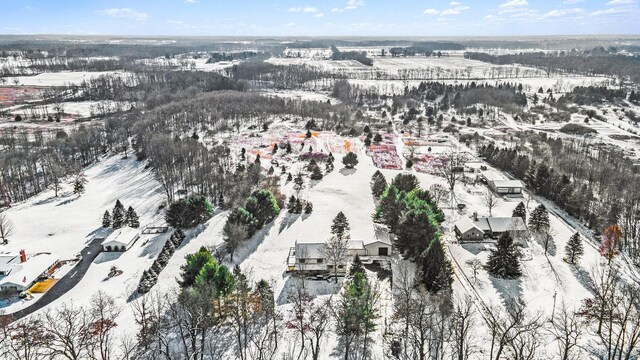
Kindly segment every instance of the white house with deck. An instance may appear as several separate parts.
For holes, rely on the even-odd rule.
[[[389,261],[393,248],[391,241],[385,228],[376,226],[374,238],[367,241],[357,240],[347,240],[346,244],[347,249],[344,261],[338,265],[338,273],[345,273],[349,264],[354,256],[358,255],[363,263],[368,264],[379,264],[386,261]],[[301,271],[311,273],[327,273],[333,271],[333,264],[329,263],[325,251],[327,242],[301,240],[296,242],[295,247],[290,248],[289,254],[287,260],[287,271]]]

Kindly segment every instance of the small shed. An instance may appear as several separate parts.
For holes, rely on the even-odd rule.
[[[140,234],[138,229],[128,227],[124,227],[126,228],[117,229],[104,240],[102,244],[103,251],[108,252],[123,252],[127,250],[140,238]]]

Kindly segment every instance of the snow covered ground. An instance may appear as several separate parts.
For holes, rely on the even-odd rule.
[[[8,84],[14,84],[17,79],[18,85],[37,86],[65,86],[71,84],[80,84],[82,81],[87,80],[105,75],[127,76],[128,73],[121,71],[81,71],[77,72],[58,72],[44,73],[32,76],[27,76],[7,77]]]

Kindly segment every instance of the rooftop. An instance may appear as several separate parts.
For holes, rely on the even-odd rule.
[[[57,256],[49,253],[41,253],[28,258],[26,262],[15,264],[10,274],[0,280],[0,287],[9,284],[13,284],[21,286],[26,286],[30,284],[46,271],[60,259]]]
[[[125,227],[116,230],[109,235],[102,243],[102,245],[112,244],[121,245],[129,245],[136,237],[139,233],[139,229],[135,228]]]

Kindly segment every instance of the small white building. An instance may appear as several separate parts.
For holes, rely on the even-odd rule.
[[[124,227],[116,230],[107,237],[102,243],[103,251],[108,252],[123,252],[129,249],[140,237],[140,234],[137,228]]]
[[[489,188],[494,192],[499,195],[520,195],[523,191],[524,185],[521,181],[517,180],[510,180],[500,173],[496,171],[492,170],[486,170],[481,173],[482,178],[486,183]]]
[[[494,180],[487,183],[491,190],[500,195],[521,194],[523,190],[524,186],[522,182],[518,180]]]
[[[14,263],[6,276],[0,278],[0,291],[7,292],[20,292],[28,289],[37,281],[40,276],[48,276],[55,270],[59,263],[59,258],[53,254],[45,253],[41,253],[28,258],[24,262]]]

